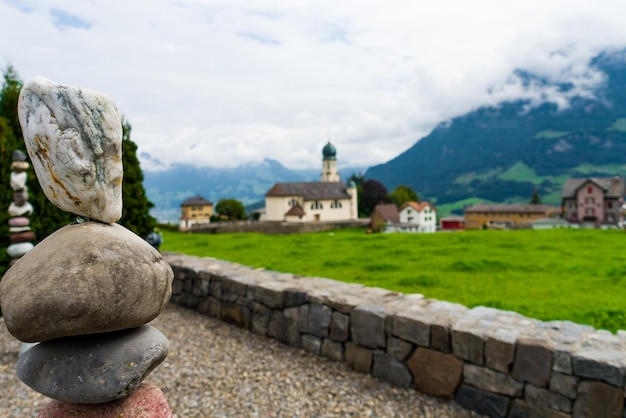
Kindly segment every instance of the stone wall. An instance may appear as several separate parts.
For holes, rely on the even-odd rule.
[[[624,408],[626,359],[626,332],[620,331],[616,334],[567,321],[544,322],[522,316],[516,313],[481,307],[470,309],[458,304],[429,299],[417,294],[409,295],[321,278],[305,277],[250,268],[216,259],[192,257],[174,253],[163,253],[175,272],[172,298],[174,302],[282,342],[337,361],[344,361],[353,369],[399,386],[410,387],[434,396],[454,399],[463,407],[491,417],[626,417]]]
[[[254,221],[241,221],[217,222],[206,224],[197,224],[190,228],[188,232],[195,233],[207,233],[211,234],[222,233],[232,233],[255,232],[267,234],[294,234],[316,232],[345,228],[360,228],[369,224],[369,219],[360,219],[360,220],[337,222],[314,222],[300,223],[278,222]]]

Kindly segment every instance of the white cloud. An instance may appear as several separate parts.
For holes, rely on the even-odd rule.
[[[133,127],[132,138],[142,151],[167,164],[178,162],[224,167],[271,157],[290,167],[318,168],[323,146],[329,139],[337,146],[340,165],[367,166],[382,163],[400,154],[441,122],[485,104],[523,97],[538,101],[550,99],[566,107],[567,101],[560,92],[537,85],[525,85],[512,74],[520,67],[552,81],[574,80],[576,91],[590,93],[603,76],[588,70],[589,59],[606,48],[626,48],[626,2],[609,0],[599,4],[590,0],[505,2],[494,0],[418,2],[398,1],[341,1],[321,0],[316,2],[219,0],[139,1],[125,2],[123,9],[105,1],[0,0],[0,38],[12,41],[0,43],[0,64],[12,64],[25,82],[38,74],[59,82],[97,89],[111,96]]]

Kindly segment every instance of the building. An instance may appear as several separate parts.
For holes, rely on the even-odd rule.
[[[427,233],[436,232],[437,221],[436,208],[428,202],[406,202],[399,208],[399,220],[401,224],[417,225],[417,232]]]
[[[625,189],[624,177],[598,177],[569,179],[565,182],[562,193],[562,199],[563,217],[570,223],[585,227],[607,227],[621,225],[623,218],[623,209]]]
[[[340,177],[337,170],[336,149],[329,141],[322,151],[323,156],[322,165],[321,182],[303,182],[277,183],[265,194],[265,220],[277,222],[337,222],[357,220],[358,216],[357,187],[352,181],[347,184],[340,181]]]
[[[465,209],[465,225],[466,229],[493,228],[498,229],[521,228],[529,228],[531,221],[557,215],[559,210],[554,206],[541,204],[496,204],[492,205],[484,204],[478,204]]]
[[[406,202],[398,209],[395,204],[380,204],[375,207],[370,218],[370,223],[372,230],[376,231],[393,232],[435,232],[437,223],[436,218],[436,210],[434,206],[427,202]]]
[[[465,218],[460,216],[451,216],[449,217],[440,218],[439,222],[440,226],[440,230],[445,231],[454,231],[461,230],[465,229]]]
[[[206,224],[210,223],[211,218],[213,214],[213,203],[198,195],[187,199],[181,203],[181,216],[179,222],[179,230],[186,231],[195,226]]]
[[[382,232],[395,232],[396,228],[395,226],[399,224],[400,220],[398,208],[395,204],[377,204],[375,207],[370,216],[370,227],[373,231]]]

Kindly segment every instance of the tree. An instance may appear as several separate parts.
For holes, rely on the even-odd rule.
[[[541,199],[537,190],[538,189],[534,189],[532,197],[530,201],[530,204],[541,204]]]
[[[367,217],[371,215],[376,205],[383,203],[389,203],[388,192],[384,185],[379,181],[372,179],[368,179],[363,182],[362,201],[362,205],[359,209],[360,215]]]
[[[229,220],[242,220],[246,219],[246,213],[244,205],[239,201],[235,199],[221,199],[217,204],[215,208],[216,212],[221,216],[219,217],[225,217]]]
[[[137,146],[130,138],[132,128],[129,122],[124,118],[122,118],[123,137],[122,146],[122,159],[124,170],[122,186],[123,212],[119,223],[132,231],[142,237],[146,237],[149,233],[153,231],[157,223],[155,218],[150,215],[150,209],[155,205],[147,198],[143,184],[143,175],[137,155]]]
[[[399,185],[389,194],[389,198],[391,202],[395,204],[397,207],[401,207],[404,203],[413,201],[414,202],[419,202],[419,197],[415,191],[411,187],[404,185]]]

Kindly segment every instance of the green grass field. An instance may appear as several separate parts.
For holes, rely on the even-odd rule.
[[[365,234],[363,230],[340,230],[332,232],[292,235],[234,234],[187,234],[163,231],[164,240],[161,250],[218,258],[253,267],[364,284],[407,293],[421,293],[428,297],[460,303],[470,307],[481,305],[515,311],[527,316],[545,320],[568,320],[614,331],[626,328],[626,233],[616,230],[562,230],[478,231],[429,234]]]

